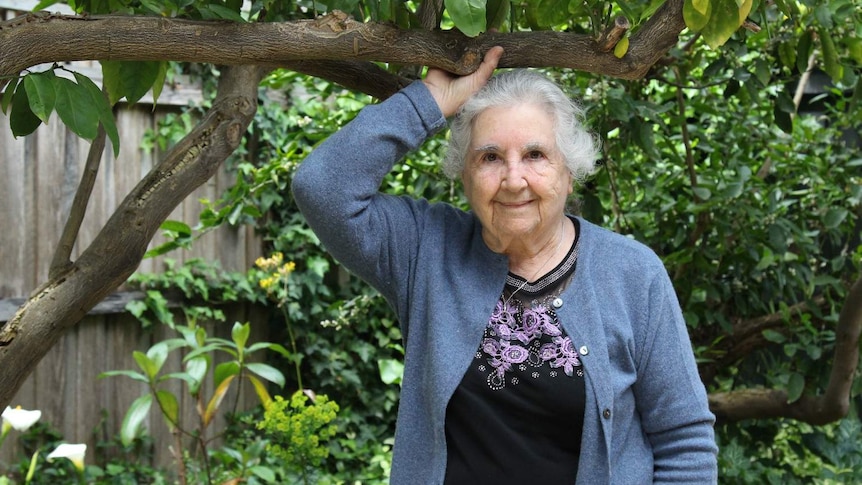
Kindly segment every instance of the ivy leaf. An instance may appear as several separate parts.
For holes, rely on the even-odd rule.
[[[30,105],[24,82],[20,82],[17,87],[11,103],[10,120],[10,127],[14,137],[30,135],[41,125],[41,120],[33,112]]]
[[[444,5],[456,27],[464,34],[469,37],[474,37],[486,30],[486,7],[485,0],[444,0]]]
[[[379,359],[378,364],[379,372],[381,380],[386,384],[400,384],[403,375],[404,367],[403,363],[395,359]]]
[[[85,88],[67,79],[58,77],[55,86],[57,94],[55,108],[58,114],[65,125],[80,137],[92,141],[97,135],[99,122],[99,108],[93,105]]]
[[[26,89],[30,107],[33,113],[43,122],[47,125],[50,116],[54,109],[55,99],[56,98],[54,84],[56,76],[52,70],[43,72],[30,74],[24,77],[24,85]]]

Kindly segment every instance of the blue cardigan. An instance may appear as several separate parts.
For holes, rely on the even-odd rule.
[[[474,215],[445,204],[379,193],[379,184],[395,163],[447,124],[426,87],[417,81],[382,103],[365,107],[356,118],[307,157],[294,176],[292,188],[297,204],[328,251],[345,266],[380,291],[395,310],[401,324],[405,347],[405,367],[396,427],[391,483],[397,485],[442,484],[447,459],[444,426],[447,405],[480,344],[484,328],[503,288],[508,269],[507,256],[492,252],[482,240],[480,223]],[[716,445],[713,434],[714,417],[708,409],[705,389],[698,375],[687,330],[673,288],[660,259],[644,245],[580,219],[580,255],[573,281],[561,296],[565,304],[556,311],[580,353],[586,374],[586,407],[578,484],[711,483],[717,482]]]

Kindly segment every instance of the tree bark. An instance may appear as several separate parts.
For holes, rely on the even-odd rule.
[[[489,33],[470,39],[456,31],[400,29],[389,23],[360,23],[338,10],[318,19],[286,22],[233,23],[152,17],[116,16],[79,16],[28,14],[0,24],[0,87],[22,71],[38,64],[81,60],[176,61],[230,65],[289,66],[293,63],[357,61],[438,67],[460,75],[477,69],[485,51],[496,44],[505,48],[500,67],[562,67],[625,79],[638,79],[673,46],[685,26],[682,16],[682,0],[668,0],[631,38],[628,53],[620,59],[606,50],[609,46],[588,35],[550,31]],[[372,89],[379,93],[379,80],[354,79],[354,87],[366,91]],[[399,81],[389,81],[390,86],[399,86]]]
[[[68,329],[79,322],[91,308],[122,284],[137,268],[153,236],[172,210],[195,189],[211,177],[226,158],[236,149],[256,111],[258,86],[265,72],[255,65],[223,68],[216,99],[212,107],[195,129],[173,148],[165,157],[127,196],[91,244],[74,263],[36,290],[0,331],[0,409],[9,403],[35,366]]]

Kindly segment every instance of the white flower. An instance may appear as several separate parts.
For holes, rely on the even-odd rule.
[[[85,444],[68,444],[65,443],[58,445],[58,447],[47,456],[47,460],[51,461],[55,458],[66,458],[72,461],[76,468],[80,471],[84,469],[84,461],[87,445]]]
[[[14,409],[7,406],[2,415],[3,426],[4,430],[10,427],[20,432],[24,432],[39,420],[41,416],[41,411],[37,410],[24,410],[20,408],[20,406]]]

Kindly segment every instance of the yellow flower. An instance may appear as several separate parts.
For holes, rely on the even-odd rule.
[[[289,261],[279,268],[279,274],[282,276],[286,277],[288,276],[294,271],[295,267],[295,262],[291,261]]]
[[[86,452],[87,444],[70,444],[62,443],[46,457],[50,461],[56,458],[68,458],[80,472],[84,470],[84,459]]]

